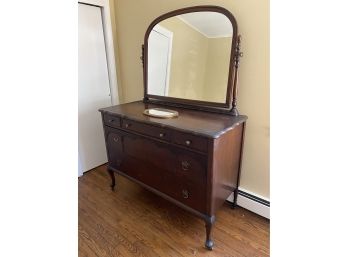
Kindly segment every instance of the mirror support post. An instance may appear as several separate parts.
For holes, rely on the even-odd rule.
[[[142,54],[140,58],[142,62],[143,67],[144,69],[144,44],[142,44]]]
[[[143,71],[143,75],[144,83],[145,85],[145,81],[147,78],[146,74],[145,61],[145,55],[144,57],[145,52],[145,48],[144,44],[142,44],[141,49],[141,54],[140,58],[142,62]],[[147,91],[146,87],[144,87],[144,96],[143,100],[145,103],[148,99],[148,97],[146,97]]]
[[[238,35],[236,49],[235,48],[234,61],[234,68],[235,66],[234,72],[233,91],[232,109],[231,112],[233,116],[237,116],[239,115],[236,105],[237,107],[237,96],[238,78],[238,71],[240,59],[243,55],[244,54],[240,51],[241,35]]]

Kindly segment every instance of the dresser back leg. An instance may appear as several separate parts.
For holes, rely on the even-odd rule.
[[[232,205],[232,209],[236,209],[235,208],[237,205],[238,189],[237,187],[234,191],[234,196],[233,197],[234,199]]]

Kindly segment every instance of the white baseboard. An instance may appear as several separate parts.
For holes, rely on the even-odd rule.
[[[242,207],[268,219],[270,219],[270,206],[269,199],[265,199],[265,198],[241,188],[240,187],[238,191],[239,191],[237,199],[237,205]],[[233,203],[233,193],[228,197],[227,201]]]

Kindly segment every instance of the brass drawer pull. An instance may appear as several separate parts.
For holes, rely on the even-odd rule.
[[[187,140],[186,139],[185,144],[188,146],[192,143],[191,140]]]
[[[187,170],[190,168],[190,163],[187,161],[182,161],[181,166],[182,164],[182,169],[186,171]]]
[[[189,194],[188,190],[182,190],[182,194],[183,198],[188,199],[189,198]]]
[[[112,123],[112,122],[116,121],[113,119],[109,119],[108,122]]]
[[[130,123],[126,123],[125,126],[127,128],[128,128],[132,125]]]
[[[164,133],[160,133],[159,136],[160,137],[162,138],[166,135]]]
[[[120,141],[119,140],[119,137],[115,137],[112,139],[116,142]]]

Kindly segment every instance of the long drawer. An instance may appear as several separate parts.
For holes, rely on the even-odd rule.
[[[134,121],[127,119],[123,119],[122,122],[122,128],[127,130],[136,132],[153,137],[159,139],[166,141],[170,141],[171,139],[171,134],[169,130],[160,127],[142,123]]]

